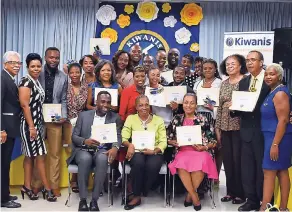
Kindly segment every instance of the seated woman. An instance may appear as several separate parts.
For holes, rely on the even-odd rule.
[[[163,163],[163,156],[162,154],[167,146],[166,133],[164,122],[161,118],[155,115],[150,114],[150,110],[149,99],[144,95],[140,95],[136,100],[136,106],[137,114],[128,116],[124,125],[122,132],[123,145],[128,147],[126,158],[129,160],[131,168],[131,173],[130,173],[133,189],[133,193],[132,197],[129,202],[125,205],[124,210],[130,210],[141,204],[141,193],[143,192],[145,197],[152,185],[157,178],[159,174],[160,169]],[[128,141],[132,136],[132,131],[148,131],[155,132],[155,145],[154,150],[146,149],[140,151],[135,151],[135,146]]]
[[[201,206],[200,201],[198,195],[196,191],[199,186],[204,178],[204,174],[208,174],[208,178],[218,179],[218,175],[215,163],[212,158],[212,153],[213,149],[216,145],[215,135],[213,131],[211,131],[210,126],[206,117],[202,115],[195,112],[197,104],[196,101],[197,100],[195,94],[189,93],[185,95],[183,101],[183,105],[184,115],[176,115],[173,119],[167,130],[168,140],[168,144],[176,147],[178,151],[173,161],[168,166],[172,175],[173,175],[177,172],[185,187],[188,192],[187,196],[184,203],[185,207],[193,205],[196,211],[201,210]],[[176,131],[176,127],[185,126],[192,126],[195,125],[201,125],[202,131],[202,145],[185,146],[179,147],[177,142]]]

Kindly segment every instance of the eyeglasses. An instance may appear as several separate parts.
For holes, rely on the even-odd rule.
[[[24,62],[12,61],[7,61],[6,63],[13,65],[22,65],[23,63]]]
[[[246,59],[246,63],[251,63],[249,62],[253,63],[257,61],[261,61],[260,60],[255,58],[250,58],[252,59]]]

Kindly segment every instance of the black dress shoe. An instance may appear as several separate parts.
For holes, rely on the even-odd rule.
[[[141,205],[141,200],[139,200],[136,204],[130,205],[128,204],[124,206],[124,209],[127,210],[131,210],[140,205]]]
[[[92,200],[90,203],[90,211],[100,211],[96,200]]]
[[[239,207],[238,210],[239,211],[250,211],[257,210],[261,207],[259,205],[253,204],[246,202],[246,203]]]
[[[191,202],[187,202],[185,199],[184,204],[184,206],[187,207],[192,206],[194,204]]]
[[[79,205],[78,211],[89,211],[89,210],[86,200],[80,200]]]
[[[19,198],[16,196],[9,196],[9,200],[14,201],[15,201]]]
[[[221,202],[228,202],[233,200],[234,198],[230,196],[226,196],[221,198]]]
[[[245,202],[246,202],[246,200],[238,198],[234,198],[232,201],[232,204],[241,204]]]
[[[1,203],[1,207],[12,208],[17,208],[21,207],[21,204],[13,201],[11,199],[10,201],[3,203]]]

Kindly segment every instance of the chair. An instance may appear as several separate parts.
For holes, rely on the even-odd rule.
[[[122,202],[122,204],[126,205],[127,193],[127,175],[130,174],[131,169],[130,165],[123,162],[123,182],[124,196]],[[164,206],[165,208],[168,204],[169,205],[167,198],[166,191],[167,185],[166,180],[168,168],[166,163],[163,163],[159,172],[159,174],[164,175]]]
[[[108,177],[107,175],[108,181],[108,207],[112,206],[113,204],[113,188],[114,174],[114,170],[110,167],[112,166],[108,165],[108,169],[107,171]],[[65,203],[66,206],[69,207],[70,207],[70,199],[72,192],[70,182],[70,174],[77,173],[78,173],[78,166],[74,164],[70,164],[68,167],[68,197]],[[93,168],[92,173],[94,170]]]

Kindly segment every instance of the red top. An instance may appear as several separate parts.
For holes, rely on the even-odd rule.
[[[136,99],[140,94],[137,90],[135,85],[131,85],[130,87],[125,88],[122,92],[120,102],[119,114],[122,120],[125,121],[128,116],[136,113],[135,102]]]

